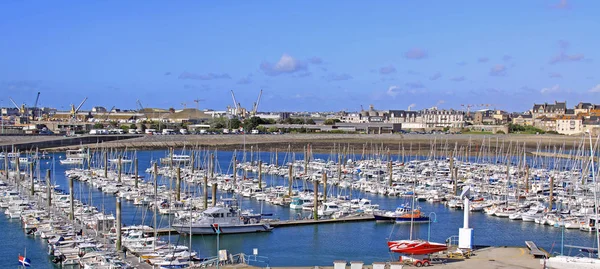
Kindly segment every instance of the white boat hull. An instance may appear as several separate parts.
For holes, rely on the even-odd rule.
[[[267,232],[273,229],[267,224],[257,223],[259,224],[252,224],[238,225],[230,226],[220,225],[220,233],[223,234],[248,233],[263,232]],[[216,229],[209,225],[205,225],[201,226],[191,226],[191,234],[197,234],[204,235],[217,234]],[[190,234],[190,229],[189,225],[181,224],[173,224],[172,227],[180,233]]]

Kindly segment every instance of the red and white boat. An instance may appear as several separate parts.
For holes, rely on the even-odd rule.
[[[447,250],[448,246],[445,244],[431,242],[423,240],[399,240],[395,241],[389,241],[387,242],[389,249],[393,252],[411,255],[425,255]]]

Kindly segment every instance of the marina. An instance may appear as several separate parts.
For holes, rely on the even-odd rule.
[[[463,219],[464,205],[457,195],[464,186],[470,186],[472,191],[469,208],[475,244],[499,246],[523,246],[526,237],[549,253],[559,253],[559,242],[595,247],[593,206],[584,198],[574,199],[576,191],[588,197],[592,194],[586,186],[592,179],[577,170],[553,169],[544,168],[565,165],[580,167],[587,165],[580,159],[552,159],[522,155],[523,150],[515,147],[501,155],[457,155],[453,158],[444,157],[442,150],[428,156],[392,155],[386,150],[349,154],[308,154],[304,152],[233,152],[202,149],[126,152],[108,149],[98,152],[91,151],[83,164],[72,166],[58,164],[63,155],[54,153],[54,159],[38,161],[40,171],[51,168],[57,191],[62,190],[72,179],[74,196],[85,204],[94,205],[110,226],[116,223],[117,201],[121,200],[123,231],[136,227],[151,240],[156,237],[178,244],[177,252],[198,254],[198,263],[216,255],[215,237],[221,237],[220,249],[227,249],[231,253],[249,253],[256,247],[269,266],[325,266],[340,258],[352,257],[355,250],[368,262],[393,261],[399,258],[385,247],[385,241],[413,237],[452,244]],[[228,208],[235,202],[240,212],[220,224],[224,235],[216,236],[214,226],[208,231],[192,230],[191,242],[189,229],[195,226],[185,219],[199,219],[201,213],[224,217],[232,211],[218,211],[219,206]],[[339,246],[331,248],[308,248],[295,251],[316,257],[307,262],[291,261],[275,249],[292,243],[287,239],[280,240],[282,236],[304,241],[309,245],[332,241]],[[225,226],[231,224],[266,225],[265,233],[248,233],[244,230],[230,231],[235,234],[228,235]],[[123,243],[130,252],[151,263],[160,263],[141,246],[129,245],[126,238]],[[395,219],[388,223],[374,220],[385,212],[399,212],[408,216],[405,225]],[[26,178],[32,171],[41,190],[44,177],[29,166],[19,171]],[[167,161],[174,151],[190,157],[184,163]],[[366,242],[370,250],[360,249],[351,250],[351,242]],[[504,233],[500,238],[486,233],[489,229]],[[118,162],[119,156],[131,156],[132,162]],[[54,194],[57,202],[69,196]],[[21,189],[28,189],[29,181],[23,181]],[[12,165],[9,169],[15,173],[18,166]],[[550,211],[548,201],[554,201]],[[88,222],[87,227],[99,227]],[[123,233],[124,239],[133,234]]]

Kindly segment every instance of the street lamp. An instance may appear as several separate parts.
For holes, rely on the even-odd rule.
[[[429,243],[430,239],[431,222],[431,216],[433,213],[434,217],[434,221],[432,222],[436,223],[437,221],[437,216],[435,212],[431,212],[429,213],[428,228],[428,240],[427,240]]]

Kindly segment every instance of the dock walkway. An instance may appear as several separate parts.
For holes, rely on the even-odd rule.
[[[548,253],[539,249],[536,244],[532,241],[525,241],[525,243],[527,247],[530,251],[530,254],[533,255],[534,258],[548,258]]]
[[[352,216],[334,219],[321,219],[317,220],[313,219],[286,220],[277,220],[267,222],[274,228],[291,226],[310,225],[318,224],[333,223],[353,222],[364,221],[370,221],[375,220],[374,215],[355,215],[357,216]]]

